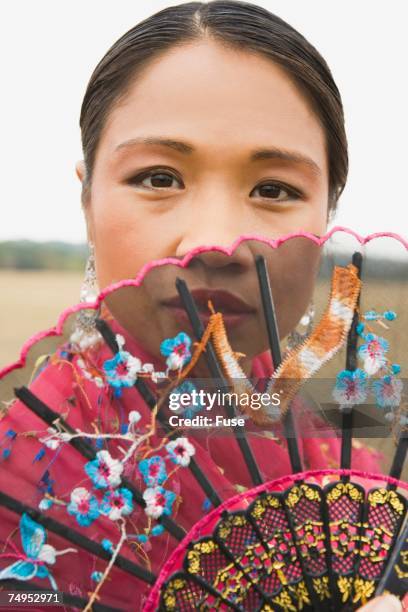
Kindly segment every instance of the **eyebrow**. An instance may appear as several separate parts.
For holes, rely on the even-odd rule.
[[[297,152],[275,147],[268,147],[270,148],[258,149],[252,151],[249,158],[252,161],[274,159],[307,165],[315,173],[320,175],[322,172],[317,163],[309,157]],[[116,147],[115,152],[125,148],[132,147],[137,144],[158,145],[165,146],[184,154],[192,154],[196,149],[189,143],[165,137],[157,136],[141,136],[124,141]]]

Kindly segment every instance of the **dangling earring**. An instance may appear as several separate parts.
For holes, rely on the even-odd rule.
[[[292,350],[298,346],[305,341],[312,332],[315,313],[315,309],[314,304],[312,299],[309,305],[307,310],[300,320],[298,326],[300,330],[296,328],[289,333],[288,337],[287,346],[287,350]]]
[[[91,311],[83,309],[79,311],[77,315],[75,328],[70,337],[70,342],[77,347],[81,352],[88,348],[97,344],[103,339],[97,330],[95,325],[95,321],[98,315],[97,311],[91,310]],[[85,274],[80,293],[80,303],[93,303],[98,296],[99,290],[97,285],[94,247],[93,243],[89,241],[89,255],[86,263]]]

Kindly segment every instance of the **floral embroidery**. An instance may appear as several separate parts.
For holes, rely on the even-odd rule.
[[[341,407],[351,406],[355,404],[360,404],[364,402],[367,396],[368,388],[367,382],[368,378],[367,373],[360,369],[356,369],[355,371],[344,370],[338,373],[333,394],[334,399],[339,403]]]
[[[403,384],[401,380],[393,376],[387,375],[382,378],[373,382],[373,388],[377,405],[381,408],[394,408],[399,406],[401,400],[401,396],[403,388]]]
[[[373,375],[384,366],[386,362],[386,357],[385,355],[389,348],[389,343],[384,338],[380,337],[375,334],[370,333],[365,336],[366,342],[358,348],[358,354],[364,359],[364,368],[368,375]]]
[[[184,437],[180,437],[175,440],[167,443],[166,448],[169,453],[171,458],[173,462],[180,465],[184,467],[188,466],[190,462],[190,458],[194,455],[195,451],[194,446],[190,443],[188,439]]]
[[[145,483],[149,486],[154,486],[158,484],[162,484],[167,477],[166,469],[164,459],[157,455],[150,458],[140,461],[138,466],[140,471],[143,476]]]
[[[163,515],[171,515],[172,506],[176,497],[174,492],[166,490],[160,486],[151,488],[147,488],[142,495],[146,503],[145,511],[147,515],[156,519]]]
[[[166,362],[169,369],[173,370],[177,370],[181,368],[189,362],[191,358],[191,354],[190,349],[192,342],[189,336],[185,332],[181,332],[173,338],[168,338],[163,341],[160,346],[160,350],[161,354],[167,357]]]
[[[395,411],[400,406],[403,389],[403,382],[397,377],[401,370],[399,363],[391,363],[387,358],[386,354],[390,348],[387,340],[373,332],[368,322],[375,322],[384,328],[389,329],[387,322],[392,322],[397,318],[397,314],[391,310],[387,310],[380,314],[373,309],[366,312],[356,327],[357,334],[365,341],[357,350],[357,355],[363,363],[363,369],[357,369],[353,371],[343,370],[337,376],[333,394],[334,399],[340,404],[340,408],[363,403],[372,391],[377,406],[381,409],[392,409],[384,415],[386,419],[392,421],[395,416]],[[403,415],[398,418],[404,427],[408,422],[407,417]],[[367,326],[368,332],[364,331]]]
[[[91,461],[86,464],[84,468],[86,472],[93,482],[96,488],[104,488],[110,486],[117,486],[121,481],[121,476],[123,469],[123,465],[120,461],[113,459],[107,450],[102,450],[97,452],[97,459]]]
[[[71,501],[67,507],[67,512],[75,517],[79,525],[84,526],[89,526],[94,520],[98,518],[100,514],[98,502],[95,496],[90,493],[85,487],[77,487],[71,493]]]
[[[57,584],[47,566],[55,564],[57,556],[70,552],[77,552],[77,549],[69,548],[58,551],[52,546],[46,543],[46,532],[43,526],[34,521],[28,514],[23,513],[19,524],[21,540],[24,553],[20,554],[10,553],[0,555],[3,557],[18,558],[16,562],[0,571],[0,581],[9,578],[13,578],[18,580],[27,581],[33,578],[48,578],[54,590],[58,590]]]
[[[120,397],[122,393],[122,387],[133,387],[136,381],[138,373],[142,369],[142,364],[140,360],[132,355],[127,351],[123,350],[124,342],[125,342],[123,337],[117,334],[116,339],[119,346],[119,350],[113,358],[105,361],[103,367],[106,374],[107,383],[114,388],[114,392],[116,396]]]
[[[110,520],[117,520],[123,516],[128,515],[132,512],[133,508],[132,494],[130,490],[126,488],[121,488],[105,492],[100,508],[101,512],[109,517]]]
[[[194,447],[184,436],[173,440],[160,440],[153,444],[158,406],[154,408],[150,419],[134,408],[126,415],[120,398],[123,388],[133,386],[139,376],[158,382],[166,378],[179,384],[179,392],[185,391],[180,384],[184,377],[181,367],[191,361],[191,339],[182,331],[176,337],[166,339],[161,345],[161,352],[166,356],[167,371],[155,371],[153,364],[143,363],[124,349],[124,337],[116,335],[119,350],[112,358],[98,363],[94,354],[83,352],[78,356],[69,350],[57,351],[53,364],[72,368],[78,394],[72,394],[61,407],[64,420],[73,408],[81,406],[81,397],[91,406],[92,398],[88,392],[96,393],[85,381],[93,382],[96,387],[97,411],[94,419],[85,432],[77,428],[68,431],[63,422],[58,419],[45,431],[37,432],[35,437],[41,445],[33,461],[45,463],[52,456],[37,485],[40,492],[38,507],[43,513],[52,508],[57,514],[61,506],[84,529],[98,520],[115,522],[121,534],[116,544],[103,537],[101,545],[111,558],[115,558],[127,538],[140,542],[133,552],[144,559],[152,545],[149,538],[160,537],[164,532],[164,526],[151,520],[174,513],[180,482],[172,476],[181,468],[188,466],[195,451]],[[57,496],[53,489],[54,481],[49,468],[67,444],[75,439],[81,439],[97,451],[94,458],[85,462],[84,471],[89,480],[87,485],[82,486],[82,478],[72,490]],[[139,470],[144,485],[140,487],[144,502],[144,525],[137,526],[137,521],[133,521],[134,503],[132,491],[122,484],[122,476],[133,480],[135,468]],[[107,578],[111,569],[109,562],[105,571],[100,573],[95,566],[90,578],[98,584],[90,600],[95,599],[98,590]],[[17,434],[10,429],[0,442],[3,460],[9,456],[11,443]],[[109,402],[117,411],[111,429],[106,429],[106,406]],[[45,578],[44,560],[30,564],[30,571],[37,571],[36,576]],[[116,454],[111,453],[110,441],[118,442]],[[52,550],[44,547],[40,555],[44,556]],[[132,532],[138,533],[127,534],[127,528],[130,523]],[[169,376],[170,369],[177,377]],[[172,481],[165,485],[170,476]],[[189,383],[189,389],[195,386]]]

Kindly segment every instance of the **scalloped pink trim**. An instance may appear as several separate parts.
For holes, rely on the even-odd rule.
[[[337,232],[347,233],[355,238],[363,245],[376,238],[389,237],[398,240],[408,251],[408,241],[398,234],[393,232],[379,232],[370,234],[365,237],[361,236],[353,230],[340,226],[336,226],[320,238],[308,232],[300,231],[291,233],[276,239],[271,239],[264,236],[249,234],[242,235],[228,248],[215,245],[205,245],[197,247],[186,254],[182,260],[173,257],[169,257],[157,260],[153,260],[144,265],[134,279],[127,279],[111,284],[100,292],[96,301],[92,304],[77,304],[64,310],[59,317],[55,326],[37,333],[29,338],[22,346],[18,360],[0,369],[0,380],[9,373],[16,369],[24,367],[29,350],[36,343],[47,337],[58,336],[62,335],[63,327],[67,318],[72,314],[84,309],[97,309],[106,296],[116,290],[126,286],[139,286],[148,272],[153,268],[168,264],[173,264],[180,267],[185,268],[193,257],[200,253],[210,251],[219,251],[231,256],[238,246],[246,240],[257,240],[277,249],[281,244],[292,238],[304,237],[310,239],[320,247]]]
[[[344,475],[355,476],[359,478],[372,480],[394,485],[397,487],[408,491],[408,483],[393,478],[389,476],[377,474],[351,469],[322,469],[286,475],[253,488],[248,492],[240,493],[228,499],[198,521],[194,525],[183,539],[173,551],[163,566],[158,576],[154,585],[151,589],[147,600],[143,608],[143,612],[154,612],[157,608],[160,588],[165,581],[175,570],[173,567],[177,563],[179,555],[183,552],[191,541],[202,536],[207,523],[212,522],[217,515],[221,515],[223,511],[235,506],[242,499],[249,501],[265,490],[273,490],[289,483],[290,484],[297,480],[305,480],[311,477],[317,477],[329,475],[336,475],[340,476]]]

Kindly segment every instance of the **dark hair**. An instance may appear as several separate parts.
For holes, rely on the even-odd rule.
[[[281,66],[306,96],[326,133],[329,173],[329,211],[334,210],[345,185],[348,171],[348,153],[341,96],[326,62],[314,47],[298,32],[283,20],[262,7],[237,0],[214,0],[207,3],[191,2],[165,8],[139,23],[123,35],[108,51],[96,67],[87,86],[81,109],[80,123],[86,173],[83,192],[83,202],[90,186],[97,147],[107,118],[114,105],[126,94],[133,81],[152,60],[175,45],[181,45],[207,36],[229,47],[243,49],[258,53],[270,59]]]

